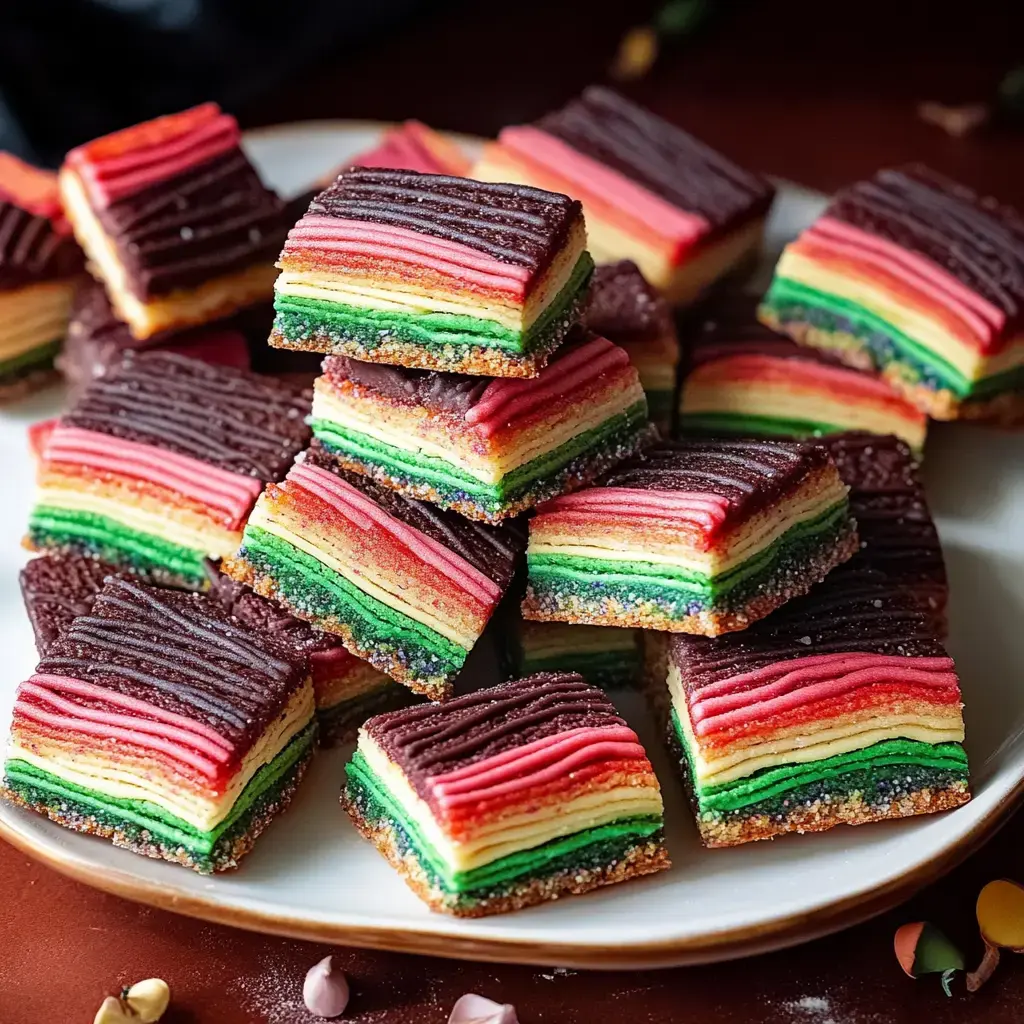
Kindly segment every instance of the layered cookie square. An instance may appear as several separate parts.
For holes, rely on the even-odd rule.
[[[680,359],[680,347],[672,312],[666,300],[646,281],[635,263],[624,259],[616,263],[600,265],[595,269],[583,321],[587,329],[623,347],[637,371],[647,399],[650,418],[666,438],[670,434],[674,413],[677,375]]]
[[[523,676],[546,672],[577,672],[589,682],[606,690],[624,688],[639,682],[642,673],[643,655],[640,630],[553,622],[537,622],[519,619],[515,629],[514,652],[516,674]]]
[[[563,345],[537,377],[529,379],[484,378],[360,362],[341,356],[328,356],[315,387],[311,425],[316,439],[344,465],[404,494],[450,508],[472,519],[498,522],[533,507],[541,500],[582,487],[653,440],[644,392],[627,353],[604,338],[579,336]]]
[[[879,375],[850,367],[826,351],[800,345],[757,322],[757,300],[744,296],[730,296],[714,304],[687,343],[687,366],[680,394],[679,433],[739,436],[812,437],[859,430],[900,436],[917,452],[924,447],[928,417]]]
[[[137,853],[178,863],[203,873],[234,869],[272,819],[287,806],[312,754],[316,735],[313,694],[305,658],[276,638],[248,630],[205,597],[111,577],[96,598],[91,613],[77,617],[43,657],[33,675],[18,690],[3,782],[3,796],[68,828],[102,837]]]
[[[526,541],[514,525],[496,527],[467,520],[452,512],[401,495],[367,478],[343,468],[315,442],[281,484],[268,485],[249,517],[238,554],[223,565],[227,574],[280,604],[297,617],[339,637],[349,651],[414,690],[435,700],[449,697],[455,679],[511,581]]]
[[[576,320],[592,270],[580,204],[564,195],[516,185],[483,183],[458,177],[356,167],[345,172],[312,202],[307,213],[290,232],[278,264],[275,304],[277,315],[270,345],[351,356],[355,359],[428,369],[498,376],[535,377]]]
[[[674,304],[689,304],[711,285],[757,255],[775,189],[763,178],[743,169],[677,127],[610,90],[597,86],[586,89],[582,96],[531,125],[503,128],[496,143],[488,144],[471,174],[484,180],[521,182],[571,195],[582,200],[587,220],[589,248],[598,264],[629,258],[639,267],[644,277]]]
[[[350,161],[351,165],[364,167],[414,171],[421,173],[457,176],[465,176],[470,172],[471,162],[454,141],[417,120],[407,120],[385,132],[376,147],[357,156]]]
[[[314,628],[285,611],[274,603],[210,566],[210,597],[245,626],[261,634],[274,636],[289,644],[308,658],[321,746],[330,747],[352,740],[359,726],[373,715],[410,704],[415,700],[409,690],[361,659],[349,653],[337,637]]]
[[[856,520],[860,542],[859,550],[843,568],[850,571],[868,569],[883,573],[893,584],[914,594],[933,612],[936,632],[941,639],[947,634],[946,608],[948,600],[948,583],[944,558],[937,531],[931,515],[917,463],[909,447],[897,437],[853,432],[829,438],[828,444],[841,477],[848,486],[851,512]]]
[[[309,408],[308,390],[288,382],[161,352],[130,353],[118,366],[88,386],[46,439],[37,473],[38,486],[25,544],[36,551],[85,554],[164,582],[198,589],[206,586],[205,561],[233,554],[241,540],[243,523],[266,482],[281,479],[310,436],[303,419]]]
[[[668,643],[667,684],[671,701],[672,739],[680,754],[680,769],[689,783],[701,838],[706,846],[728,846],[793,832],[820,831],[841,823],[856,824],[945,810],[967,802],[969,795],[960,689],[954,665],[932,629],[928,611],[881,574],[839,571],[810,593],[744,631],[715,639],[673,635]]]
[[[936,419],[980,418],[1011,424],[1024,419],[1024,223],[1017,212],[920,166],[884,171],[839,192],[822,216],[785,249],[760,310],[762,321],[803,344],[832,351],[852,367],[877,370],[924,412]]]
[[[341,800],[359,831],[372,841],[413,890],[434,910],[468,918],[505,912],[662,870],[670,865],[662,836],[662,800],[658,782],[641,743],[604,693],[575,674],[540,674],[461,697],[441,707],[428,705],[377,716],[363,726]]]
[[[12,155],[0,151],[0,401],[15,399],[49,382],[54,376],[54,359],[64,340],[75,285],[84,271],[84,258],[62,213],[56,175],[25,163]]]
[[[826,448],[814,443],[762,440],[696,439],[661,443],[609,473],[599,485],[543,504],[529,524],[528,585],[521,610],[528,619],[699,633],[711,636],[745,628],[811,587],[857,550],[857,534],[850,514],[847,491]]]
[[[249,351],[245,335],[234,327],[210,325],[206,327],[155,335],[143,342],[135,338],[127,324],[117,317],[102,284],[91,279],[81,281],[73,298],[65,343],[55,362],[74,394],[118,363],[127,351],[143,348],[158,348],[214,364],[246,369],[250,366]]]
[[[285,236],[284,202],[264,185],[241,148],[238,122],[210,102],[181,113],[161,117],[108,135],[69,151],[59,177],[65,211],[96,275],[103,281],[118,316],[139,340],[160,332],[210,322],[271,296],[275,272],[273,263]]]

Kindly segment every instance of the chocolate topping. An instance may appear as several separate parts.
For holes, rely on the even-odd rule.
[[[767,210],[775,193],[772,185],[758,175],[745,171],[684,131],[608,89],[594,86],[585,90],[581,97],[539,120],[537,127],[567,143],[579,152],[614,169],[683,210],[706,218],[713,231],[728,227],[745,218],[753,218]]]
[[[661,442],[617,467],[602,479],[602,485],[653,491],[686,491],[718,494],[730,501],[725,523],[735,524],[768,507],[798,487],[810,473],[827,465],[831,460],[827,449],[816,441],[787,441],[744,439],[693,439],[673,442]]]
[[[71,277],[84,271],[84,257],[72,236],[56,232],[49,218],[32,214],[7,201],[0,200],[0,290],[19,288],[32,283]]]
[[[401,770],[419,795],[430,802],[429,780],[433,777],[525,745],[539,739],[575,729],[626,725],[607,695],[575,673],[541,673],[452,699],[441,705],[421,705],[374,716],[364,726],[367,733]]]
[[[521,185],[486,183],[460,177],[381,169],[353,168],[346,171],[313,201],[308,212],[346,219],[393,225],[465,245],[501,261],[526,268],[535,274],[542,273],[565,243],[571,228],[582,216],[580,203],[563,195]]]
[[[37,671],[82,679],[208,725],[234,744],[236,759],[241,758],[279,715],[289,699],[309,675],[306,660],[282,640],[246,629],[205,596],[149,586],[121,578],[110,578],[99,595],[90,614],[78,617],[41,660]]]
[[[315,439],[306,453],[307,463],[328,470],[365,494],[391,515],[435,540],[463,558],[504,590],[509,585],[526,546],[526,531],[521,523],[512,520],[496,526],[465,519],[456,513],[399,494],[365,477],[339,467],[333,458]]]
[[[881,170],[872,179],[857,183],[840,192],[828,208],[827,215],[888,240],[941,266],[973,291],[1004,312],[1009,322],[1017,323],[1024,314],[1024,220],[1016,210],[999,204],[918,164],[899,169]]]
[[[310,394],[300,385],[222,366],[212,366],[183,356],[159,352],[126,353],[122,361],[105,376],[90,383],[62,423],[173,451],[208,463],[219,468],[269,481],[281,479],[310,435],[303,419],[309,408]]]
[[[243,152],[239,148],[95,211],[128,274],[128,288],[142,300],[197,286],[215,277],[238,271],[262,262],[273,263],[283,244],[288,225],[285,219],[285,202],[264,186]]]
[[[804,597],[792,601],[742,631],[711,638],[672,633],[669,641],[671,658],[680,669],[688,693],[695,693],[712,682],[788,660],[822,654],[851,652],[920,657],[942,657],[947,654],[935,634],[934,613],[911,594],[896,587],[885,575],[868,570],[856,571],[836,571]]]
[[[40,655],[45,655],[57,639],[64,633],[75,617],[89,613],[106,577],[117,574],[119,570],[108,563],[92,558],[75,555],[45,555],[33,559],[22,569],[19,578],[24,604],[34,633],[36,646]]]
[[[623,260],[615,263],[600,265],[594,271],[587,305],[583,317],[583,322],[589,330],[617,343],[624,343],[662,336],[673,329],[671,307],[646,280],[634,262]]]

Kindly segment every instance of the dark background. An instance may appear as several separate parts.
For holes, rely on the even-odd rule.
[[[0,139],[56,162],[65,146],[142,117],[215,96],[251,126],[314,118],[419,118],[436,127],[485,134],[549,110],[604,74],[625,29],[647,18],[654,5],[631,2],[476,4],[366,3],[196,4],[213,19],[196,42],[187,23],[135,47],[110,27],[111,12],[145,19],[163,5],[142,0],[65,1],[0,4]],[[919,101],[989,102],[1009,69],[1024,62],[1024,4],[1010,0],[830,3],[826,0],[710,1],[718,14],[697,34],[666,49],[650,74],[624,91],[746,164],[827,191],[886,164],[918,160],[1024,208],[1024,135],[1009,118],[966,138],[955,138],[917,117]],[[1019,814],[980,854],[898,910],[837,936],[793,950],[730,964],[657,972],[592,974],[452,962],[354,950],[333,951],[353,983],[350,1020],[363,1024],[444,1024],[456,997],[468,990],[516,1004],[522,1024],[644,1024],[661,1021],[730,1024],[1019,1024],[1024,1020],[1024,972],[1021,958],[1007,953],[996,977],[970,998],[957,980],[953,999],[944,998],[935,977],[914,982],[900,973],[892,953],[892,933],[904,921],[928,919],[942,926],[974,963],[981,955],[972,909],[979,887],[996,876],[1024,877],[1024,819]],[[331,950],[311,944],[254,936],[141,908],[61,878],[0,843],[0,1024],[88,1024],[103,997],[125,982],[157,974],[170,982],[175,1000],[165,1024],[299,1024],[312,1020],[300,1004],[305,970]],[[108,20],[101,36],[81,19],[100,10]]]

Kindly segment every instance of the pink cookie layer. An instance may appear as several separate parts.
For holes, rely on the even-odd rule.
[[[237,147],[240,140],[240,130],[235,119],[210,102],[179,115],[152,121],[148,139],[145,124],[126,131],[140,142],[129,147],[118,147],[115,141],[119,132],[71,150],[66,157],[66,163],[76,171],[94,208],[104,209],[120,199],[178,175],[187,170]],[[100,155],[105,147],[112,151],[110,156]],[[175,117],[180,117],[180,128],[175,130]]]
[[[468,167],[443,161],[429,146],[427,141],[432,132],[428,127],[415,121],[407,121],[399,127],[387,132],[379,145],[366,153],[361,154],[351,161],[352,166],[406,170],[410,170],[422,173],[459,175],[464,174]]]
[[[840,653],[793,659],[718,681],[701,688],[690,703],[689,710],[695,733],[704,736],[721,729],[746,725],[800,707],[839,696],[858,689],[882,684],[926,688],[955,693],[960,690],[952,659],[943,657],[921,658],[865,653]]]
[[[623,175],[580,153],[564,142],[536,128],[528,126],[514,126],[503,129],[499,136],[500,143],[514,153],[540,164],[551,173],[569,178],[578,183],[583,191],[591,193],[610,206],[626,210],[656,235],[667,238],[674,244],[676,262],[689,249],[694,247],[710,230],[710,223],[702,216],[684,211]]]
[[[151,446],[84,429],[58,425],[48,439],[43,457],[47,463],[65,463],[99,472],[106,472],[153,483],[224,513],[231,528],[240,529],[263,486],[258,479],[218,468],[196,459]]]

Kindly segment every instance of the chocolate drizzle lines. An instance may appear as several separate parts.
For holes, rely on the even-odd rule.
[[[828,450],[813,441],[695,439],[675,442],[662,442],[616,468],[603,479],[603,485],[654,491],[691,491],[718,494],[728,500],[727,522],[739,521],[763,509],[798,487],[812,471],[823,468],[829,461]]]
[[[599,265],[594,272],[587,304],[583,317],[583,324],[589,330],[618,343],[624,343],[663,336],[672,330],[672,316],[670,306],[645,279],[636,264],[629,260],[623,260],[615,263]]]
[[[768,210],[775,190],[765,179],[743,169],[682,130],[614,92],[601,87],[590,87],[577,99],[538,121],[537,127],[567,143],[576,150],[612,168],[685,211],[702,215],[715,231]]]
[[[345,172],[312,202],[309,212],[347,219],[393,225],[465,245],[501,261],[538,273],[545,269],[565,242],[572,227],[582,216],[580,203],[565,196],[525,186],[487,183],[457,177],[367,168],[353,168]]]
[[[872,179],[851,186],[838,194],[826,214],[881,237],[933,261],[1002,311],[1010,322],[1018,323],[1024,313],[1024,221],[1016,211],[983,197],[922,166],[916,164],[905,168],[879,171]]]
[[[465,519],[456,513],[399,494],[367,478],[339,467],[333,458],[315,439],[305,455],[308,463],[330,471],[366,495],[391,515],[455,552],[503,589],[508,586],[526,545],[525,531],[519,523],[504,523],[498,527]]]
[[[57,234],[49,218],[31,214],[11,203],[0,200],[0,289],[12,289],[39,282],[70,277],[84,271],[84,259],[72,236]]]
[[[450,700],[442,706],[424,705],[376,716],[365,725],[368,734],[404,772],[419,794],[429,799],[428,779],[551,735],[582,727],[625,726],[608,696],[575,673],[542,673]]]
[[[837,570],[804,597],[795,600],[745,630],[712,639],[673,634],[670,640],[671,657],[680,669],[687,692],[697,693],[709,683],[788,660],[829,653],[872,653],[913,657],[942,657],[947,655],[935,632],[934,612],[912,594],[895,588],[883,574],[867,570]]]
[[[260,262],[272,262],[282,246],[287,230],[283,201],[264,186],[243,152],[239,148],[118,201],[96,212],[128,272],[129,288],[142,300],[185,288],[195,287],[214,277],[245,269]]]
[[[146,586],[121,578],[108,578],[91,615],[78,617],[39,665],[38,672],[78,676],[119,692],[204,722],[235,743],[240,753],[264,732],[308,674],[304,658],[282,642],[249,631],[203,596]]]
[[[170,450],[224,469],[268,481],[281,479],[310,434],[303,420],[309,408],[309,394],[299,385],[226,367],[215,367],[187,357],[162,352],[128,353],[120,364],[106,376],[92,381],[62,423]]]

